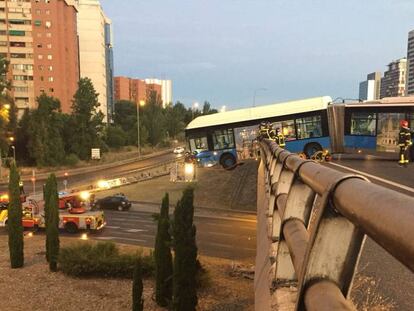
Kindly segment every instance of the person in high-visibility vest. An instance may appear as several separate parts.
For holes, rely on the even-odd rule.
[[[412,137],[410,128],[408,126],[408,121],[404,120],[403,119],[400,123],[399,141],[398,141],[400,149],[400,152],[399,165],[404,165],[404,166],[408,165],[410,158],[410,154],[409,149],[412,145]]]
[[[286,144],[285,142],[285,138],[283,134],[280,129],[281,128],[277,128],[276,131],[276,142],[281,148],[285,148]]]

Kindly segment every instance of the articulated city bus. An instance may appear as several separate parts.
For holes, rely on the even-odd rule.
[[[377,101],[360,102],[341,104],[332,104],[332,99],[327,96],[236,110],[198,117],[186,127],[187,147],[190,151],[195,153],[200,166],[212,166],[219,163],[226,168],[233,166],[237,161],[257,157],[257,143],[258,127],[261,121],[269,121],[273,123],[274,128],[280,128],[286,139],[286,149],[292,152],[304,153],[309,158],[318,151],[326,149],[339,153],[346,152],[357,152],[386,153],[393,156],[398,152],[398,133],[400,120],[408,120],[411,127],[414,127],[414,98],[408,97],[388,98]]]
[[[414,126],[414,97],[394,97],[374,101],[358,102],[342,104],[333,104],[328,106],[328,115],[331,138],[331,150],[334,152],[363,152],[394,156],[399,151],[398,142],[398,136],[401,120],[407,120],[412,129]]]
[[[263,121],[269,121],[273,123],[274,128],[280,128],[286,139],[286,148],[293,152],[304,152],[309,157],[319,150],[330,147],[330,143],[327,108],[332,99],[327,96],[256,107],[241,109],[199,117],[193,120],[186,128],[186,134],[189,151],[197,153],[196,157],[199,164],[203,166],[212,166],[219,163],[226,168],[233,166],[237,161],[256,157],[256,142],[258,126]]]

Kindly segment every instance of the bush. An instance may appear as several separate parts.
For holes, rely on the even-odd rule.
[[[72,153],[72,154],[67,155],[65,158],[65,165],[71,166],[75,166],[80,160],[77,155]]]
[[[153,255],[145,256],[138,254],[120,254],[118,249],[114,243],[108,242],[100,242],[96,244],[86,243],[77,243],[67,247],[61,248],[59,256],[59,265],[62,272],[68,275],[79,277],[109,277],[132,278],[135,265],[138,257],[142,265],[142,275],[145,277],[152,276],[154,272],[155,266]]]

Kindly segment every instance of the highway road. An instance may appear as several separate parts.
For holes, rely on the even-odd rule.
[[[68,188],[75,188],[87,184],[92,184],[101,179],[112,179],[125,176],[125,175],[130,174],[139,169],[145,167],[177,158],[177,154],[170,153],[164,154],[149,158],[144,159],[131,163],[115,167],[97,170],[97,171],[85,173],[68,177]],[[24,185],[25,192],[31,194],[33,190],[32,182],[25,182]],[[36,192],[40,192],[45,181],[44,180],[40,180],[36,182]],[[58,179],[58,187],[60,190],[64,189],[63,179],[62,177]],[[7,185],[3,184],[4,185],[0,185],[0,192],[4,192],[7,191]]]
[[[222,216],[216,213],[216,215],[195,215],[194,220],[197,230],[197,244],[200,254],[208,256],[217,257],[235,260],[246,260],[251,259],[252,264],[256,253],[256,220],[254,215],[241,218],[239,217],[234,218],[226,216]],[[139,205],[135,205],[134,211],[123,212],[115,211],[105,211],[107,222],[107,226],[102,232],[95,235],[91,235],[91,239],[104,240],[108,240],[121,243],[138,245],[149,247],[154,247],[156,232],[156,224],[152,217],[153,213],[146,211],[143,212],[139,211]]]

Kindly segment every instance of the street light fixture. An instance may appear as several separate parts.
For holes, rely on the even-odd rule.
[[[137,133],[138,135],[137,140],[138,154],[138,158],[140,158],[141,154],[140,137],[140,132],[139,115],[139,109],[140,105],[141,107],[145,106],[145,100],[139,100],[139,103],[137,105]]]
[[[253,103],[253,107],[255,107],[256,95],[258,91],[267,91],[267,89],[265,88],[259,88],[254,90]]]

